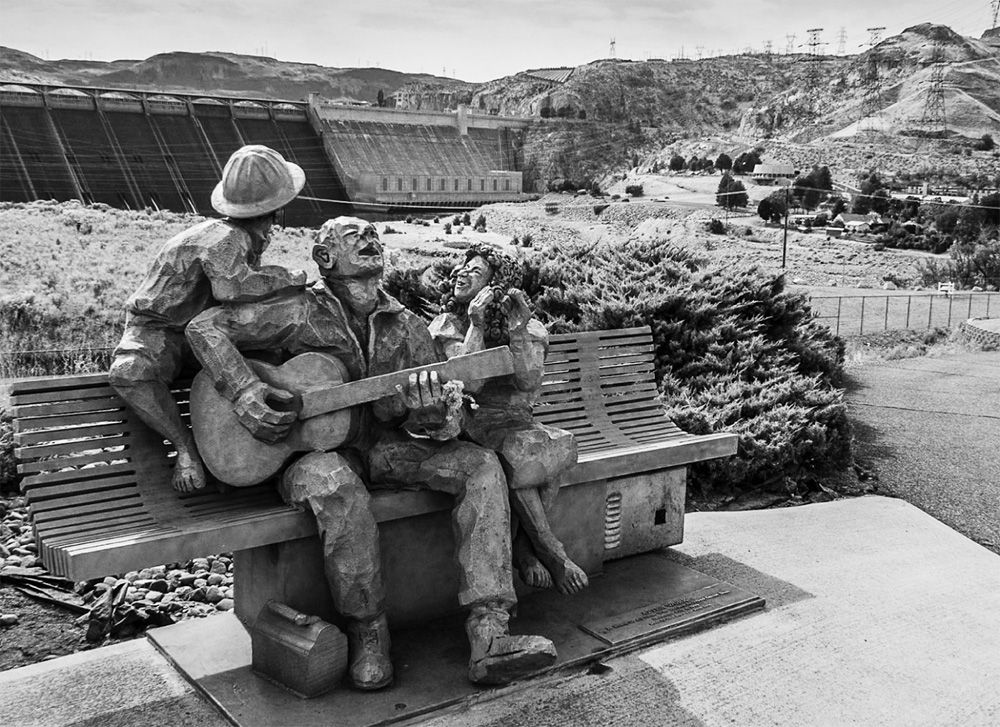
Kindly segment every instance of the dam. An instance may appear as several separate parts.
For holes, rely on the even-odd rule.
[[[307,183],[300,196],[285,208],[285,225],[315,227],[334,215],[352,214],[371,219],[385,219],[412,213],[470,209],[488,202],[528,200],[523,188],[520,151],[525,131],[534,120],[473,114],[462,106],[453,112],[425,112],[333,104],[313,95],[305,102],[161,92],[19,83],[0,85],[0,201],[77,200],[124,209],[162,209],[216,217],[209,198],[230,154],[244,144],[266,144],[302,167]]]

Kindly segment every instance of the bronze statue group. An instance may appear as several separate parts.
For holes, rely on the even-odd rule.
[[[460,583],[459,602],[468,612],[466,630],[470,645],[469,679],[480,684],[504,684],[555,662],[556,647],[543,636],[511,636],[507,623],[515,603],[514,568],[526,585],[573,594],[588,585],[587,576],[570,558],[548,524],[547,512],[558,493],[557,477],[577,461],[573,435],[534,421],[531,411],[541,385],[548,333],[532,315],[520,284],[520,266],[514,258],[491,246],[473,245],[450,279],[440,314],[429,326],[382,289],[383,248],[374,225],[356,217],[329,219],[314,235],[311,253],[319,278],[307,288],[305,272],[260,264],[277,213],[300,193],[306,179],[301,169],[267,146],[242,147],[231,156],[211,200],[222,218],[205,221],[170,239],[158,253],[144,281],[127,302],[127,323],[110,371],[111,384],[144,421],[173,444],[177,452],[172,486],[182,493],[204,487],[209,479],[195,440],[170,393],[170,384],[183,370],[201,367],[218,393],[230,404],[240,426],[262,442],[281,441],[297,426],[297,414],[280,405],[294,395],[262,379],[252,358],[263,354],[275,363],[308,353],[321,355],[353,382],[502,346],[509,347],[514,373],[499,377],[446,383],[432,370],[412,375],[390,395],[355,408],[351,425],[324,450],[294,455],[274,480],[284,500],[315,515],[323,547],[325,571],[336,610],[348,621],[349,679],[356,688],[373,691],[390,685],[393,676],[377,526],[370,510],[371,488],[425,488],[454,495],[452,515]]]

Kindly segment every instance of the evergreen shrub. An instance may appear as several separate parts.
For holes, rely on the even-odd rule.
[[[656,380],[669,416],[683,429],[696,435],[728,431],[740,436],[739,450],[735,457],[693,465],[690,471],[691,494],[700,497],[733,496],[766,488],[795,494],[812,485],[825,471],[845,466],[850,457],[850,428],[841,387],[844,343],[813,320],[806,295],[786,290],[784,278],[751,268],[741,270],[710,265],[686,250],[655,241],[633,242],[620,248],[604,244],[590,249],[546,249],[546,253],[529,253],[524,262],[523,287],[539,319],[554,333],[650,325],[653,330]],[[435,292],[424,281],[429,277],[446,281],[450,263],[438,261],[431,277],[424,270],[390,277],[388,289],[406,304],[417,298],[425,315],[431,314]]]

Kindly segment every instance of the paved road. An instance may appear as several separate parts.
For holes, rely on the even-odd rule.
[[[879,475],[878,493],[902,498],[1000,555],[1000,351],[952,354],[868,364],[850,369],[847,398],[856,431],[858,457]]]

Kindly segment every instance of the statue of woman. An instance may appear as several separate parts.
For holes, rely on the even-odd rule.
[[[572,433],[536,422],[531,412],[541,387],[548,336],[546,329],[532,314],[523,291],[519,289],[522,275],[519,263],[511,256],[489,245],[477,245],[467,251],[465,263],[455,269],[443,302],[443,312],[429,325],[436,344],[447,358],[508,344],[513,356],[515,373],[483,382],[467,382],[467,389],[474,394],[476,404],[465,434],[476,443],[496,451],[506,472],[511,505],[520,522],[514,542],[514,560],[523,581],[529,586],[542,588],[553,587],[566,594],[576,593],[588,585],[587,574],[567,556],[564,546],[552,532],[546,512],[558,493],[554,480],[577,461],[577,447]]]

